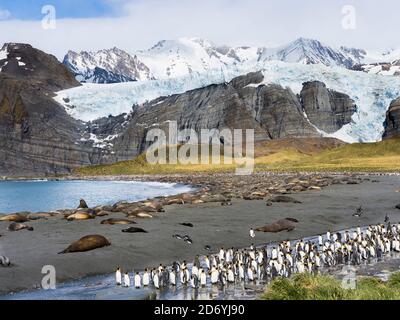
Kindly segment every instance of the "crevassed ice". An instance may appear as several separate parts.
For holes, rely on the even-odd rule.
[[[392,100],[400,96],[400,77],[377,75],[348,70],[343,68],[334,68],[321,65],[306,65],[271,61],[255,64],[251,63],[210,70],[204,73],[194,73],[181,77],[163,80],[158,80],[112,84],[85,84],[79,87],[58,92],[55,100],[64,105],[68,113],[75,118],[87,121],[110,115],[115,115],[131,112],[133,104],[140,104],[162,96],[182,93],[186,91],[206,86],[211,84],[227,82],[238,76],[254,71],[262,70],[264,74],[263,84],[277,83],[285,87],[290,87],[295,94],[300,93],[303,82],[316,80],[324,82],[328,88],[348,94],[357,104],[358,110],[352,118],[353,122],[345,126],[337,132],[328,136],[336,137],[347,142],[371,142],[380,140],[384,129],[385,114]]]

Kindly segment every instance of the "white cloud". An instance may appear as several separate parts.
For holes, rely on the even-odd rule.
[[[11,12],[9,10],[3,9],[0,8],[0,20],[4,20],[10,18],[11,14]]]
[[[252,45],[265,46],[285,43],[301,36],[315,38],[333,45],[344,45],[365,48],[384,48],[399,45],[398,34],[400,23],[397,16],[400,11],[400,0],[341,0],[331,1],[309,0],[298,1],[288,0],[151,0],[107,0],[116,6],[116,11],[124,15],[117,18],[73,19],[58,19],[56,30],[43,30],[39,21],[26,21],[8,20],[0,22],[0,37],[1,41],[26,42],[53,54],[61,59],[68,50],[93,50],[115,46],[132,52],[150,47],[161,39],[173,39],[186,36],[202,37],[221,44],[236,45]],[[346,5],[352,5],[356,8],[357,25],[355,30],[345,30],[342,26],[342,8]],[[391,8],[385,11],[381,8]]]

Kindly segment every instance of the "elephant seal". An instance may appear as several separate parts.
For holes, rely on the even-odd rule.
[[[288,196],[284,196],[280,195],[281,196],[276,196],[269,199],[269,201],[279,203],[294,203],[299,204],[297,203],[302,203],[302,202],[298,200]]]
[[[132,224],[136,224],[136,222],[128,219],[123,219],[112,218],[105,220],[101,221],[101,224],[116,225],[123,225]]]
[[[396,207],[394,208],[400,209],[400,204],[396,205]]]
[[[0,221],[17,222],[24,222],[28,221],[26,214],[18,213],[13,213],[15,214],[10,214],[2,216],[0,216]]]
[[[88,207],[88,206],[85,200],[84,199],[80,199],[80,200],[79,204],[78,209],[87,209]]]
[[[0,265],[4,267],[8,267],[11,266],[11,263],[9,258],[5,256],[1,255],[0,256]]]
[[[156,212],[163,212],[165,211],[161,202],[157,201],[153,200],[155,201],[148,201],[142,202],[144,206],[149,207],[150,207],[156,210]]]
[[[136,213],[135,216],[139,218],[152,218],[154,217],[150,214],[146,212],[138,212],[140,213]]]
[[[295,229],[296,225],[299,221],[297,219],[291,218],[287,218],[285,219],[279,220],[273,223],[260,228],[257,228],[256,231],[260,232],[264,232],[277,233],[283,231],[291,231]]]
[[[126,229],[121,230],[123,231],[121,232],[130,233],[148,233],[147,231],[141,228],[135,227],[130,227]]]
[[[94,219],[94,216],[91,214],[84,212],[78,212],[71,214],[66,217],[67,221],[79,220],[83,220]]]
[[[32,220],[47,219],[54,216],[54,214],[48,213],[30,213],[32,214],[28,214],[27,218],[29,219],[27,220]]]
[[[78,252],[84,252],[107,246],[110,246],[111,244],[104,236],[100,235],[87,235],[89,236],[85,236],[78,240],[74,242],[64,250],[58,253],[59,254],[71,253]]]
[[[12,222],[8,227],[7,229],[10,231],[18,231],[26,229],[30,231],[32,231],[34,230],[33,227],[28,226],[24,224],[15,222]]]
[[[96,212],[96,216],[100,217],[107,216],[111,213],[108,211],[103,210],[99,211],[97,214]]]

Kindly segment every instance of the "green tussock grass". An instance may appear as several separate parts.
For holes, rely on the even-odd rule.
[[[275,280],[270,284],[261,298],[265,300],[400,300],[400,272],[391,275],[390,279],[386,282],[374,277],[363,277],[357,280],[355,289],[347,289],[343,288],[340,281],[331,276],[322,275],[314,276],[310,274],[295,274],[291,279],[283,278],[279,278]]]
[[[298,172],[326,172],[387,172],[400,171],[400,138],[374,143],[364,143],[348,144],[334,148],[330,148],[316,152],[311,154],[302,152],[296,149],[286,147],[266,156],[260,156],[255,159],[255,171]],[[76,169],[75,173],[83,175],[118,175],[151,174],[197,173],[202,172],[210,173],[217,172],[234,172],[236,164],[202,164],[194,165],[176,164],[154,165],[147,163],[145,154],[143,154],[132,160],[120,162],[114,164],[85,167]],[[259,148],[255,153],[260,152]]]

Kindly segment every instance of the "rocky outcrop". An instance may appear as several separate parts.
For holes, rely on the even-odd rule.
[[[326,89],[323,83],[306,84],[303,91],[304,101],[300,100],[289,88],[284,88],[278,85],[262,85],[263,77],[262,72],[255,72],[234,79],[229,83],[208,86],[203,88],[190,91],[182,94],[159,98],[140,106],[135,106],[121,134],[113,141],[115,155],[118,160],[130,159],[145,150],[149,144],[145,141],[148,130],[158,127],[167,132],[170,121],[176,121],[179,129],[193,129],[200,134],[200,129],[254,129],[256,141],[268,140],[295,137],[321,137],[318,125],[332,132],[337,130],[350,121],[351,116],[355,110],[354,103],[345,95]],[[318,109],[313,112],[313,107],[317,108],[321,100],[326,111],[322,113]],[[309,110],[311,117],[316,123],[311,123],[306,113]],[[105,127],[97,124],[97,127]],[[107,134],[113,134],[110,130]],[[312,104],[316,99],[317,103]]]
[[[345,125],[351,122],[352,115],[357,111],[357,108],[354,101],[347,95],[333,90],[328,89],[324,83],[317,81],[303,83],[303,88],[300,94],[300,96],[303,108],[310,122],[320,129],[328,133],[333,133],[337,131]]]
[[[400,98],[396,98],[398,99],[392,101],[390,106],[386,114],[386,119],[384,125],[385,130],[383,135],[383,139],[391,138],[393,137],[400,136]]]
[[[103,151],[92,146],[86,142],[80,142],[82,132],[85,128],[84,124],[70,117],[63,108],[52,99],[53,91],[69,88],[79,85],[71,73],[54,57],[24,44],[5,44],[2,50],[4,59],[0,60],[1,71],[0,76],[0,175],[12,176],[17,175],[21,176],[42,175],[46,174],[51,175],[67,173],[74,167],[96,163],[101,161]]]

